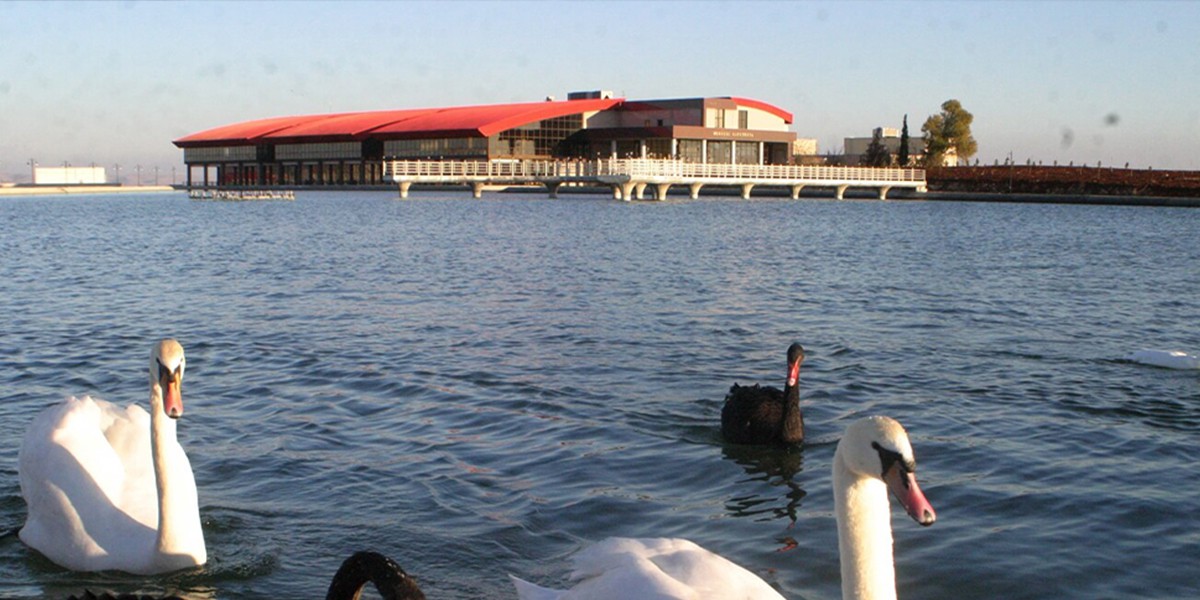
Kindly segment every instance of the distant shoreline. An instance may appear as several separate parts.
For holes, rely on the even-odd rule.
[[[887,201],[983,202],[1129,206],[1150,206],[1200,208],[1200,173],[1188,171],[1156,171],[1141,173],[1120,169],[1074,168],[1076,176],[1080,170],[1093,178],[1061,179],[1067,167],[1015,167],[1010,185],[1007,167],[954,167],[933,170],[928,178],[930,191],[923,193],[906,190],[892,190]],[[186,186],[37,186],[0,186],[0,197],[145,193],[161,193],[186,190]],[[1165,186],[1144,184],[1139,190],[1129,190],[1104,182],[1102,178],[1141,176],[1144,180],[1152,173],[1171,182],[1170,195],[1157,195]],[[396,191],[395,185],[334,186],[288,186],[239,189],[289,189],[307,192]],[[610,191],[605,188],[583,187],[565,187],[559,191],[565,195],[586,194],[608,195]],[[726,196],[741,194],[737,188],[715,185],[707,188],[700,196]],[[491,191],[498,193],[545,194],[543,187],[512,186]],[[801,198],[832,199],[832,190],[815,187],[803,191]],[[463,191],[469,195],[469,189],[464,186],[415,186],[414,191]],[[873,192],[851,189],[845,195],[847,200],[877,200]],[[787,195],[785,190],[764,189],[755,191],[754,197],[778,197]],[[686,196],[686,188],[671,189],[670,197]],[[1036,180],[1047,175],[1059,175],[1059,180]],[[1137,192],[1121,194],[1121,190]]]
[[[1161,170],[1079,166],[998,165],[926,168],[926,178],[930,192],[948,192],[1084,196],[1162,197],[1200,198],[1200,171]]]
[[[50,185],[0,186],[0,196],[10,197],[15,196],[70,195],[130,193],[165,192],[176,191],[171,185],[151,186],[91,185],[68,185],[64,186]]]

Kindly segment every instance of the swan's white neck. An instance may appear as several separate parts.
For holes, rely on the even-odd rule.
[[[893,543],[887,485],[880,479],[856,474],[845,466],[839,448],[835,461],[833,478],[838,530],[843,600],[895,600],[896,596]]]
[[[172,508],[174,504],[171,491],[176,487],[172,485],[173,474],[170,468],[170,453],[177,443],[176,430],[176,421],[167,416],[164,409],[161,386],[155,381],[151,387],[151,447],[158,497],[158,533],[156,547],[159,556],[167,556],[183,554],[184,547],[180,542]]]

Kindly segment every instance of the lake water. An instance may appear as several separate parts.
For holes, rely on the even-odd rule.
[[[180,434],[196,475],[210,562],[201,569],[157,577],[65,573],[10,536],[0,539],[0,598],[62,597],[83,589],[179,593],[190,598],[321,598],[340,561],[359,548],[387,553],[417,578],[430,599],[514,597],[507,573],[548,585],[564,581],[572,551],[609,535],[687,537],[757,572],[790,599],[840,597],[829,466],[844,425],[865,414],[889,414],[907,425],[917,452],[920,479],[940,518],[922,529],[893,507],[900,598],[1179,598],[1200,596],[1200,372],[1157,369],[1121,360],[1139,347],[1200,351],[1200,211],[1170,208],[721,198],[622,203],[606,197],[491,194],[479,201],[454,193],[300,193],[295,202],[192,202],[182,194],[2,199],[0,210],[0,530],[18,528],[26,514],[15,471],[22,433],[38,410],[69,395],[86,393],[120,403],[144,402],[149,345],[166,335],[180,338],[189,356]],[[794,340],[808,348],[800,392],[811,442],[802,449],[753,449],[722,444],[718,429],[722,398],[732,382],[782,384],[785,348]]]

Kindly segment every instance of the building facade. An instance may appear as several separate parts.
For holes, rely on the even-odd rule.
[[[671,158],[692,162],[736,164],[788,164],[796,134],[788,130],[793,115],[777,107],[752,99],[732,97],[649,100],[616,99],[608,91],[570,93],[567,100],[509,104],[347,113],[269,118],[218,127],[177,139],[173,143],[184,151],[188,187],[338,185],[383,185],[382,162],[386,160],[512,160],[516,159]]]
[[[892,156],[894,162],[899,152],[901,129],[880,127],[873,130],[873,137],[844,138],[844,163],[848,166],[856,166],[862,164],[862,157],[866,154],[875,134],[879,134],[881,143]],[[925,139],[919,135],[914,137],[910,135],[909,140],[909,165],[896,165],[904,167],[922,164],[925,153]],[[954,166],[957,162],[957,154],[952,147],[943,157],[942,166]]]
[[[68,167],[35,167],[33,173],[35,185],[103,185],[107,183],[105,167]]]

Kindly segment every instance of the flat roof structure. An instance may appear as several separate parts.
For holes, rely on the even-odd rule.
[[[670,158],[691,162],[733,164],[786,164],[790,159],[792,114],[769,103],[742,97],[628,100],[603,92],[572,93],[569,100],[432,108],[371,111],[265,118],[216,127],[173,140],[184,152],[189,186],[382,185],[382,160],[490,160],[617,157]],[[203,174],[199,183],[194,178],[194,169]]]

